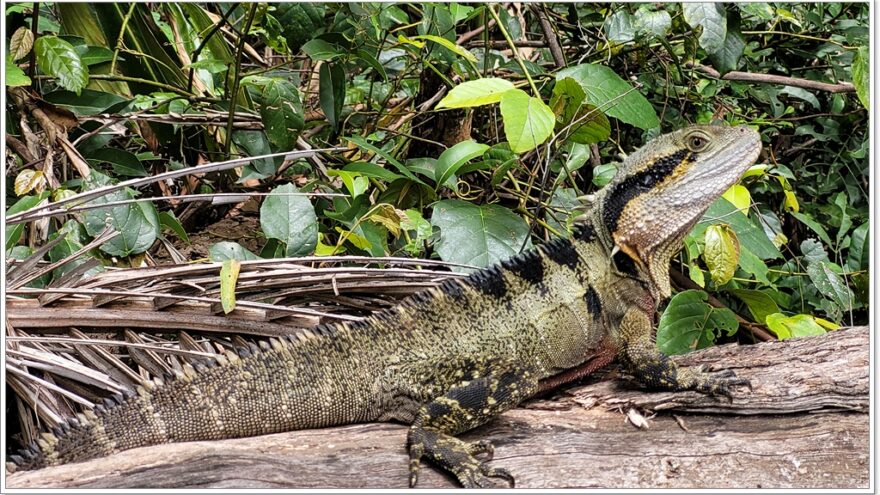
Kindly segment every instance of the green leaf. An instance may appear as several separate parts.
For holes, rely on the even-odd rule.
[[[788,317],[781,313],[774,313],[766,317],[766,322],[768,329],[774,333],[780,340],[799,337],[825,334],[826,330],[816,322],[812,315],[800,314]]]
[[[869,66],[870,62],[869,47],[863,46],[859,47],[853,60],[852,71],[853,83],[856,89],[856,93],[859,100],[866,110],[870,110],[870,71]]]
[[[466,49],[445,38],[438,36],[425,34],[427,35],[414,36],[410,39],[424,39],[439,44],[448,50],[472,62],[477,62],[477,58]]]
[[[304,126],[303,111],[298,91],[291,82],[281,79],[270,79],[263,88],[260,112],[266,135],[270,142],[281,150],[289,150],[294,149],[297,137]]]
[[[88,67],[82,61],[79,55],[71,44],[56,36],[41,36],[35,41],[34,48],[38,65],[43,72],[57,78],[58,84],[66,89],[79,94],[89,81]]]
[[[865,270],[869,268],[870,258],[870,238],[869,234],[870,222],[865,222],[854,230],[851,235],[850,248],[848,254],[846,266],[851,271]]]
[[[770,240],[762,228],[757,225],[724,198],[718,198],[709,208],[691,234],[698,237],[703,234],[704,229],[713,224],[724,223],[730,226],[737,235],[741,248],[747,249],[763,260],[783,257],[779,250]]]
[[[756,322],[763,324],[766,322],[766,318],[771,314],[780,312],[779,308],[775,301],[766,293],[760,290],[742,289],[733,289],[728,291],[745,303]]]
[[[378,178],[390,182],[404,177],[376,164],[368,162],[359,161],[347,164],[343,168],[344,171],[352,172],[356,172],[366,177]]]
[[[617,172],[617,164],[613,163],[603,164],[593,167],[593,176],[592,183],[597,187],[603,187],[612,181]]]
[[[222,262],[219,279],[220,279],[220,294],[221,304],[225,314],[227,314],[234,310],[236,303],[236,285],[241,266],[241,262],[236,259],[227,259]]]
[[[315,61],[326,61],[331,60],[343,54],[339,47],[339,46],[317,38],[309,41],[302,46],[302,51]]]
[[[661,39],[666,36],[671,26],[672,21],[669,13],[663,10],[655,11],[650,11],[644,8],[639,8],[635,14],[635,25],[638,31],[650,34]]]
[[[319,97],[320,105],[327,119],[331,124],[334,130],[337,131],[345,98],[345,72],[342,64],[335,64],[323,63],[319,70]]]
[[[555,116],[550,108],[538,98],[533,97],[518,88],[505,92],[501,100],[500,109],[504,125],[505,135],[512,151],[516,153],[522,153],[533,149],[547,140],[553,131],[555,120]]]
[[[607,115],[645,130],[660,126],[660,121],[654,109],[645,97],[608,67],[592,64],[583,64],[560,70],[556,77],[557,82],[567,77],[573,78],[581,87],[585,93],[587,102],[597,107]]]
[[[187,244],[190,244],[188,236],[182,225],[172,210],[164,211],[158,213],[159,222],[162,227],[170,229],[182,240]]]
[[[116,174],[131,177],[145,177],[149,175],[135,154],[125,150],[117,148],[100,148],[92,152],[86,157],[89,162],[94,163],[109,163]]]
[[[728,282],[733,276],[738,265],[740,246],[735,233],[728,225],[722,224],[708,226],[705,232],[705,245],[703,256],[710,273],[711,277],[716,284],[722,285]]]
[[[467,108],[500,102],[504,93],[516,87],[509,80],[498,78],[484,78],[471,81],[466,81],[451,89],[447,95],[434,107],[438,109],[445,108]]]
[[[6,57],[5,68],[5,86],[11,87],[22,86],[29,86],[31,83],[31,79],[12,61],[11,57]]]
[[[510,210],[499,205],[485,205],[481,206],[458,200],[443,200],[434,204],[431,222],[433,226],[440,229],[440,235],[435,247],[441,259],[445,261],[472,265],[482,268],[487,267],[516,255],[526,242],[529,228],[523,219]],[[453,268],[458,271],[466,271],[461,268]]]
[[[556,82],[550,102],[550,106],[561,119],[556,126],[558,133],[571,124],[573,124],[563,135],[566,140],[576,143],[585,144],[591,144],[606,140],[610,135],[610,123],[605,115],[594,106],[584,103],[586,94],[578,82],[572,78],[568,77]]]
[[[846,285],[840,276],[831,269],[828,262],[822,261],[809,263],[806,270],[810,279],[821,294],[833,302],[841,311],[847,311],[852,308],[854,301],[854,295],[850,288]]]
[[[21,198],[12,205],[6,212],[6,216],[9,216],[26,211],[37,206],[49,196],[48,191],[36,196],[26,196]],[[24,222],[23,223],[8,225],[5,232],[5,246],[4,250],[9,250],[19,242],[25,226]]]
[[[43,98],[49,102],[67,109],[71,111],[78,116],[86,116],[104,113],[112,107],[119,106],[123,106],[123,102],[129,101],[115,94],[88,89],[83,89],[79,95],[69,91],[64,90],[54,91],[43,96]]]
[[[616,43],[621,44],[629,42],[634,40],[636,32],[635,19],[630,13],[625,10],[621,10],[611,15],[605,22],[604,29],[608,39]]]
[[[741,246],[739,261],[740,268],[747,273],[754,276],[756,280],[770,286],[770,282],[768,278],[769,269],[763,261],[748,249]]]
[[[273,189],[260,208],[260,224],[265,235],[270,238],[278,239],[287,245],[286,255],[290,257],[311,255],[314,251],[318,237],[318,228],[317,217],[313,206],[308,197],[290,194],[298,192],[293,184],[286,184]]]
[[[355,198],[366,191],[369,184],[367,177],[362,177],[359,173],[342,170],[337,170],[331,169],[326,172],[330,176],[337,176],[341,178],[345,186],[352,198]]]
[[[742,13],[752,16],[754,16],[763,21],[769,21],[773,19],[775,15],[773,7],[769,3],[763,2],[758,3],[738,3],[736,4]]]
[[[737,69],[739,61],[743,54],[746,44],[744,39],[740,32],[739,17],[735,15],[728,19],[726,34],[720,49],[710,55],[710,59],[715,67],[722,75]]]
[[[794,211],[790,211],[789,213],[816,233],[826,246],[835,246],[824,227],[819,223],[808,213],[801,213]]]
[[[751,203],[751,196],[747,188],[739,184],[735,184],[721,196],[738,208],[741,213],[748,216],[748,209]]]
[[[252,130],[240,129],[233,131],[232,136],[233,142],[245,151],[246,156],[259,156],[272,153],[268,139],[264,131],[258,130]],[[254,179],[265,178],[275,173],[279,164],[283,161],[280,157],[275,159],[271,158],[265,158],[251,161],[244,169],[242,176],[239,180]]]
[[[392,165],[404,176],[411,180],[427,187],[426,183],[417,177],[406,167],[392,156],[375,146],[369,143],[363,138],[359,136],[352,136],[343,138],[363,149],[371,152],[383,158]]]
[[[682,3],[682,12],[687,23],[693,28],[702,27],[702,32],[699,38],[699,43],[706,51],[710,55],[714,54],[722,48],[727,34],[727,21],[723,4],[709,3],[704,3]]]
[[[668,355],[681,354],[697,349],[708,347],[724,332],[728,335],[733,335],[738,328],[738,322],[734,313],[726,308],[715,308],[707,303],[708,294],[700,290],[687,290],[677,294],[672,298],[660,319],[657,329],[656,342],[659,349]]]
[[[110,255],[124,257],[145,252],[156,240],[160,232],[158,215],[153,204],[147,200],[110,207],[86,210],[82,212],[83,224],[87,233],[93,237],[103,232],[108,224],[121,234],[103,244],[100,249]],[[88,205],[98,205],[107,203],[134,199],[137,195],[134,190],[127,188],[111,192],[86,203]],[[86,191],[111,184],[109,177],[93,170],[86,184]]]
[[[262,259],[260,257],[254,254],[239,244],[234,242],[223,241],[212,245],[209,248],[209,254],[211,261],[219,262],[231,259],[241,260],[241,261]]]
[[[381,76],[383,80],[387,81],[388,77],[385,69],[379,61],[370,53],[363,49],[359,49],[355,52],[357,57],[365,62],[371,67]]]
[[[96,65],[102,63],[111,61],[113,57],[113,51],[103,46],[89,46],[82,45],[75,47],[80,56],[81,61],[87,66]]]
[[[438,189],[465,164],[472,159],[482,155],[489,149],[488,145],[476,143],[474,140],[467,140],[458,143],[450,148],[444,150],[438,159],[435,168],[435,176],[436,186]]]

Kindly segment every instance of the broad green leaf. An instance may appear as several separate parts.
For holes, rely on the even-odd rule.
[[[804,261],[808,264],[818,262],[828,262],[829,260],[828,256],[822,244],[813,238],[802,241],[800,246],[802,254],[804,255]]]
[[[232,135],[233,142],[245,151],[245,156],[259,156],[272,153],[269,141],[264,131],[258,130],[239,129],[234,131]],[[265,158],[252,161],[245,166],[240,181],[251,179],[259,179],[267,177],[275,173],[279,164],[283,161],[280,157],[276,158]]]
[[[260,208],[260,222],[262,230],[267,237],[277,239],[287,244],[286,255],[290,257],[311,255],[314,251],[318,236],[318,223],[314,207],[308,197],[300,195],[291,195],[298,192],[294,184],[286,184],[273,189]]]
[[[10,39],[9,46],[9,55],[7,59],[10,63],[22,59],[30,52],[33,47],[34,39],[33,32],[29,27],[21,26],[13,34]]]
[[[98,149],[92,152],[86,157],[89,162],[96,163],[109,163],[116,174],[131,177],[144,177],[149,175],[135,154],[125,150],[117,148],[111,148],[107,147]]]
[[[39,194],[44,189],[46,184],[46,178],[42,171],[38,171],[33,169],[23,169],[16,177],[14,181],[14,186],[13,190],[16,196],[22,196],[35,189],[36,189]]]
[[[352,136],[343,138],[356,145],[360,148],[371,152],[383,158],[400,172],[404,176],[411,180],[423,185],[427,186],[427,184],[413,174],[410,170],[397,160],[390,154],[369,143],[363,138],[359,136]]]
[[[545,211],[545,220],[549,226],[556,230],[562,237],[568,238],[570,234],[570,230],[573,226],[575,216],[579,214],[578,208],[582,206],[581,202],[577,199],[578,195],[577,191],[572,188],[558,188],[554,193],[551,199],[549,206]]]
[[[466,163],[474,158],[482,155],[489,149],[488,145],[476,143],[474,140],[465,140],[443,151],[437,161],[435,168],[435,175],[436,187],[439,188],[451,177]]]
[[[404,249],[408,253],[414,256],[421,255],[425,249],[425,244],[432,234],[432,227],[429,221],[425,220],[420,211],[413,209],[409,209],[404,212],[404,216],[401,219],[400,228],[406,232],[415,232],[415,237],[407,236],[408,241]]]
[[[220,294],[221,304],[225,314],[227,314],[234,310],[236,303],[236,286],[241,264],[239,260],[232,258],[223,260],[220,272]]]
[[[87,66],[95,65],[111,61],[113,57],[113,51],[103,46],[88,46],[83,45],[75,47],[75,48],[80,55],[81,61]]]
[[[770,240],[762,228],[743,214],[733,205],[724,198],[718,198],[709,208],[700,221],[694,228],[691,234],[699,237],[710,224],[724,223],[730,226],[737,235],[741,248],[747,249],[763,260],[783,257],[779,250]]]
[[[616,12],[606,19],[604,26],[605,33],[608,39],[616,43],[621,44],[629,42],[634,40],[637,28],[635,24],[635,19],[630,13],[625,10],[621,10]]]
[[[707,303],[708,294],[700,290],[686,290],[675,295],[670,301],[660,319],[657,329],[656,342],[659,349],[668,355],[681,354],[709,346],[724,332],[728,336],[734,334],[738,328],[738,322],[734,313],[726,308],[715,308]]]
[[[739,20],[737,14],[728,19],[726,34],[720,48],[709,56],[714,66],[722,75],[737,69],[739,61],[743,55],[746,44],[744,39],[740,31]]]
[[[366,191],[369,184],[368,179],[357,172],[342,170],[334,170],[332,169],[327,171],[329,176],[337,176],[341,178],[345,186],[352,198],[355,198]]]
[[[81,60],[79,55],[71,44],[56,36],[41,36],[34,42],[34,48],[38,65],[43,72],[57,78],[58,84],[68,90],[79,94],[89,81],[89,72],[87,67]]]
[[[580,84],[586,95],[586,102],[596,106],[606,114],[617,119],[645,130],[660,126],[660,121],[654,109],[645,97],[608,67],[592,64],[582,64],[561,70],[557,73],[556,80],[559,81],[567,77],[571,77]]]
[[[778,305],[768,294],[760,290],[742,289],[732,289],[728,291],[745,303],[756,322],[764,324],[768,315],[781,312]]]
[[[769,3],[763,2],[755,3],[738,3],[736,4],[742,13],[752,16],[754,16],[761,20],[766,21],[772,20],[775,14],[774,9]]]
[[[435,247],[441,259],[445,261],[472,265],[482,268],[487,267],[516,255],[527,241],[529,228],[526,222],[512,211],[499,205],[477,205],[459,200],[443,200],[434,204],[430,223],[441,231]],[[452,268],[457,271],[466,271],[462,268]]]
[[[328,42],[317,38],[309,41],[302,46],[302,51],[315,61],[327,61],[335,58],[343,53],[337,45]]]
[[[5,86],[13,87],[20,86],[29,86],[31,83],[31,79],[25,74],[23,70],[14,63],[10,57],[6,57],[4,78]]]
[[[303,111],[298,91],[291,82],[281,79],[272,79],[263,87],[260,114],[269,141],[281,150],[290,150],[294,149],[297,137],[304,126]]]
[[[160,233],[160,226],[157,212],[153,204],[147,200],[115,206],[82,211],[83,224],[88,234],[94,237],[101,233],[109,225],[116,231],[121,232],[118,236],[103,244],[100,249],[110,255],[124,257],[142,253],[151,247]],[[88,205],[98,205],[107,203],[135,199],[136,192],[127,188],[111,192],[86,203]],[[111,183],[109,178],[93,170],[87,184],[87,190],[104,186]]]
[[[751,203],[751,197],[748,189],[741,185],[735,184],[721,196],[738,208],[741,213],[748,215],[748,209]]]
[[[547,140],[553,131],[555,121],[555,117],[551,109],[542,101],[538,98],[532,97],[518,88],[504,93],[500,105],[500,109],[504,125],[505,135],[512,151],[516,153],[522,153],[533,149]]]
[[[710,225],[706,230],[704,239],[705,245],[703,256],[713,281],[720,286],[727,283],[734,275],[739,259],[740,246],[735,233],[728,225],[722,224]]]
[[[784,340],[792,338],[815,335],[821,335],[826,333],[825,329],[817,323],[811,315],[800,314],[788,317],[781,313],[774,313],[766,317],[766,322],[768,329],[774,333],[780,340]]]
[[[833,302],[842,311],[847,311],[852,308],[854,301],[854,296],[852,291],[844,282],[840,276],[831,269],[828,262],[824,261],[818,261],[809,263],[806,270],[810,279],[821,294]]]
[[[853,83],[856,89],[856,93],[859,100],[866,110],[870,110],[870,70],[869,66],[870,62],[869,48],[866,46],[861,46],[857,51],[853,60],[852,71]]]
[[[741,246],[740,248],[739,265],[742,270],[751,275],[758,281],[770,286],[770,282],[768,278],[769,270],[768,266],[758,257],[756,255],[746,248]]]
[[[434,107],[438,109],[445,108],[467,108],[500,102],[503,94],[508,91],[515,88],[513,84],[509,80],[498,78],[484,78],[471,81],[467,81],[460,84],[451,89],[447,95]]]
[[[685,21],[694,28],[703,27],[699,39],[700,46],[705,49],[708,54],[714,54],[722,48],[727,34],[727,21],[724,9],[724,4],[698,2],[700,3],[682,3],[682,11]]]
[[[613,163],[603,164],[593,167],[593,176],[592,183],[597,187],[603,187],[612,181],[617,172],[617,164]]]
[[[635,14],[635,25],[638,30],[652,35],[661,38],[666,36],[671,26],[671,16],[665,10],[651,11],[644,8],[639,8]]]
[[[331,124],[334,130],[337,131],[345,98],[345,72],[342,64],[337,64],[323,63],[319,70],[319,97],[320,105],[327,119]]]
[[[571,126],[563,134],[564,139],[575,143],[590,144],[606,140],[610,135],[610,123],[605,115],[594,106],[584,103],[586,94],[580,84],[572,78],[566,77],[555,84],[550,102],[550,106],[559,118],[556,127],[558,133],[570,125]]]
[[[424,39],[439,44],[445,48],[458,55],[472,62],[477,62],[477,58],[466,49],[445,38],[439,36],[429,35],[422,35],[414,36],[410,39]]]
[[[380,62],[370,53],[363,49],[358,49],[356,52],[357,56],[371,67],[386,81],[388,80],[387,72]]]
[[[239,244],[234,242],[224,241],[211,245],[209,248],[209,254],[211,261],[219,262],[231,259],[235,259],[241,261],[262,259],[260,257],[254,254]]]

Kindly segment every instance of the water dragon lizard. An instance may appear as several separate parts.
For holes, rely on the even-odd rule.
[[[657,137],[625,158],[612,182],[597,193],[568,238],[558,238],[491,267],[410,296],[396,306],[355,323],[329,324],[220,355],[215,360],[187,365],[173,376],[151,380],[129,393],[111,398],[46,432],[6,464],[9,472],[84,460],[140,446],[173,442],[232,438],[361,422],[396,421],[409,425],[410,485],[415,486],[422,458],[453,475],[465,487],[491,486],[495,477],[514,484],[510,472],[488,464],[494,448],[487,442],[466,443],[455,436],[486,423],[536,393],[582,377],[616,358],[631,375],[648,387],[676,390],[690,389],[714,395],[730,395],[732,388],[749,383],[730,372],[709,373],[677,367],[653,342],[653,319],[658,303],[670,296],[669,264],[687,233],[714,200],[739,179],[761,152],[760,135],[746,126],[694,126]]]

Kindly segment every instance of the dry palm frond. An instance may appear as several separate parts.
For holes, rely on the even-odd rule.
[[[290,334],[329,321],[357,321],[373,311],[388,307],[404,296],[462,274],[448,270],[455,265],[434,260],[338,256],[242,261],[236,288],[236,307],[226,316],[220,302],[220,263],[185,264],[133,269],[110,269],[90,276],[83,276],[89,269],[77,270],[47,288],[10,287],[6,296],[6,367],[9,386],[15,392],[21,443],[31,442],[42,428],[55,426],[64,418],[97,404],[110,395],[130,391],[146,380],[182,369],[184,364],[204,359],[225,349],[246,345],[255,338]],[[46,270],[48,265],[42,262],[22,267],[21,263],[13,265],[21,280],[31,280],[29,273]]]

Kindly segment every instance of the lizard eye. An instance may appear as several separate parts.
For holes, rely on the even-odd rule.
[[[707,137],[701,133],[694,133],[687,137],[686,144],[690,151],[695,152],[699,152],[704,150],[708,145],[709,141]]]

